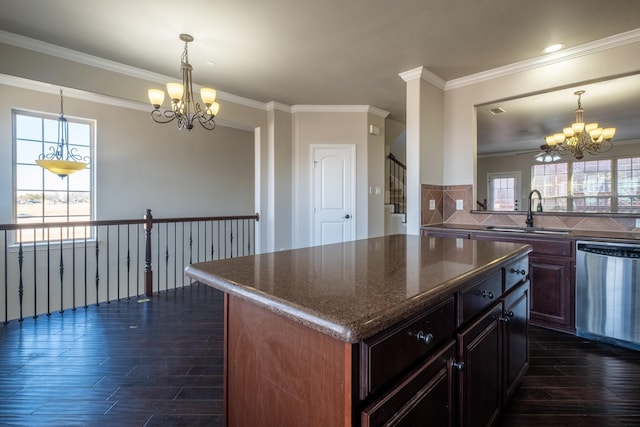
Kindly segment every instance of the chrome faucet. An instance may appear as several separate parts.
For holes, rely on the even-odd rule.
[[[542,198],[540,193],[538,190],[534,189],[529,193],[528,200],[529,204],[528,205],[528,209],[526,221],[526,226],[529,227],[533,227],[533,223],[532,202],[532,197],[535,193],[536,194],[538,198],[538,203],[536,211],[538,212],[542,212],[543,210],[541,200],[542,202]]]

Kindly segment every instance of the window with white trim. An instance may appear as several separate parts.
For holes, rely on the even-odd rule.
[[[69,124],[69,133],[68,140],[70,149],[75,149],[78,155],[89,160],[88,166],[84,169],[62,178],[38,166],[35,162],[41,155],[45,155],[57,146],[59,115],[44,113],[13,110],[14,183],[14,220],[16,224],[87,221],[93,218],[93,195],[92,166],[95,124],[93,120],[73,118],[66,116]],[[57,232],[58,236],[36,236],[34,240],[51,239],[67,239],[85,237],[70,235],[69,231],[64,229]]]
[[[537,189],[542,193],[544,210],[551,211],[598,212],[640,213],[640,157],[596,160],[562,163],[551,163],[532,166],[532,189]]]

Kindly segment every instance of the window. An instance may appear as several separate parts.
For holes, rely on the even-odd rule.
[[[640,157],[587,161],[538,165],[532,166],[532,188],[538,189],[542,193],[544,209],[549,211],[610,212],[635,213],[640,212]]]
[[[538,189],[542,195],[543,201],[543,210],[567,211],[567,195],[568,167],[568,163],[548,163],[533,166],[532,181],[532,189]]]
[[[489,195],[488,210],[505,211],[511,211],[518,210],[518,196],[520,193],[520,172],[506,172],[502,173],[488,173],[488,180]]]
[[[15,222],[19,224],[30,223],[87,221],[91,219],[93,214],[92,175],[91,159],[86,169],[62,178],[36,165],[35,161],[41,155],[47,154],[57,146],[58,115],[18,111],[13,111],[15,166],[14,179]],[[94,129],[94,121],[66,117],[69,123],[69,148],[74,149],[81,156],[93,159],[92,153]],[[56,236],[50,238],[74,238],[61,229]],[[37,241],[48,236],[36,236]]]
[[[618,212],[640,212],[640,157],[635,158],[617,159],[617,182],[616,180],[618,198],[617,202]]]
[[[601,160],[597,161],[573,162],[572,188],[573,211],[598,212],[611,212],[612,188],[612,160]]]

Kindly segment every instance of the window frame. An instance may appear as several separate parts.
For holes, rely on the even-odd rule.
[[[618,190],[619,186],[619,175],[618,170],[620,160],[630,159],[633,167],[634,164],[633,159],[640,159],[640,156],[631,156],[622,157],[567,161],[554,164],[567,163],[566,196],[566,209],[562,211],[554,208],[553,212],[584,213],[614,213],[635,214],[640,213],[640,195],[636,196],[632,195],[620,195]],[[604,195],[589,195],[577,196],[574,192],[574,184],[575,164],[606,161],[610,163],[609,179],[606,183],[609,187],[610,191]],[[598,200],[603,199],[608,199],[610,205],[606,210],[598,209],[597,205],[594,209],[576,209],[575,202],[581,199],[593,199]],[[631,206],[621,211],[619,203],[620,198],[631,198]],[[531,165],[531,188],[535,189],[535,173],[536,167],[541,165]],[[632,172],[640,172],[640,168],[632,169]],[[543,204],[545,197],[543,193]],[[596,174],[602,172],[598,170]],[[632,179],[635,175],[632,173]]]
[[[87,145],[83,144],[78,144],[70,138],[71,147],[77,146],[88,152],[87,166],[89,177],[88,190],[74,190],[69,187],[69,177],[57,178],[66,180],[63,191],[48,184],[46,175],[52,173],[43,169],[38,185],[32,190],[42,196],[42,210],[38,215],[32,216],[38,221],[32,223],[36,229],[40,224],[55,222],[65,222],[71,224],[77,222],[95,220],[95,205],[96,197],[95,174],[95,150],[97,130],[97,121],[93,119],[64,115],[70,126],[79,125],[88,126],[87,136],[89,140]],[[19,222],[18,207],[19,193],[25,191],[31,191],[31,189],[18,188],[18,167],[22,165],[35,166],[35,157],[32,162],[18,161],[20,154],[19,141],[32,141],[36,144],[40,144],[40,152],[45,153],[46,147],[53,142],[48,141],[44,130],[45,120],[52,120],[57,122],[61,114],[23,109],[13,108],[11,112],[12,138],[12,181],[11,185],[12,197],[12,220],[14,224],[31,224],[31,222]],[[64,215],[46,215],[44,197],[47,192],[53,192],[64,194],[67,201]],[[39,139],[24,138],[23,135],[19,135],[18,124],[19,116],[39,119],[42,126],[41,135]],[[89,209],[88,215],[83,215],[74,216],[70,211],[68,202],[74,193],[84,193],[88,191]],[[70,235],[55,238],[51,237],[51,241],[72,241],[74,238]],[[40,243],[48,240],[44,230],[42,235],[36,238],[35,243]],[[75,237],[76,240],[85,240],[84,236]]]

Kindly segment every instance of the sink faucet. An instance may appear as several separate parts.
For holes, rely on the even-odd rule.
[[[528,209],[526,221],[526,226],[529,227],[533,227],[533,223],[532,202],[532,197],[535,193],[536,194],[538,198],[538,203],[536,211],[538,212],[542,212],[543,210],[541,201],[542,199],[540,192],[538,190],[534,189],[529,193],[528,200],[529,204],[528,205]]]

